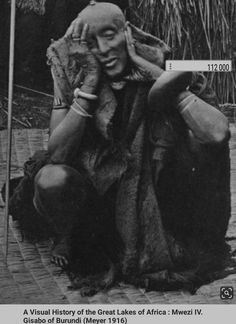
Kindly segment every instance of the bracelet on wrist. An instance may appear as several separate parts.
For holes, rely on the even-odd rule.
[[[73,103],[70,107],[71,109],[79,115],[86,118],[92,118],[93,116],[86,111],[76,100],[75,98],[73,101]]]
[[[93,101],[96,101],[98,98],[98,96],[96,95],[84,92],[79,88],[76,88],[74,91],[74,97],[76,98],[81,97],[81,98]]]
[[[187,109],[196,101],[197,97],[195,94],[191,94],[187,96],[183,99],[177,104],[177,108],[182,114],[183,112],[183,111]]]

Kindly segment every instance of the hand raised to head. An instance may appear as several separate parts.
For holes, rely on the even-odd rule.
[[[126,39],[127,50],[130,60],[133,65],[134,69],[136,70],[135,73],[143,76],[147,79],[154,80],[162,74],[163,70],[159,67],[148,61],[137,53],[136,47],[139,45],[133,37],[131,28],[129,22],[127,22],[126,25],[125,35]]]
[[[88,80],[90,84],[92,81],[92,86],[96,87],[99,80],[101,68],[99,63],[96,58],[90,50],[88,46],[88,37],[89,25],[83,23],[80,17],[78,17],[72,22],[65,35],[64,38],[71,40],[70,45],[70,54],[74,56],[78,61],[83,70],[85,78],[84,83]]]
[[[135,45],[136,41],[134,39],[132,35],[132,33],[131,29],[129,25],[129,22],[126,22],[126,26],[125,35],[126,39],[127,49],[129,56],[134,63],[137,58],[137,56],[138,56],[136,52]]]
[[[74,38],[79,37],[82,31],[83,27],[83,23],[80,17],[78,16],[77,18],[72,21],[66,32],[64,36],[66,38]]]

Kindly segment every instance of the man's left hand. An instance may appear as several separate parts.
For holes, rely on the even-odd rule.
[[[136,53],[136,42],[132,35],[131,27],[130,26],[128,21],[126,24],[126,30],[125,32],[127,49],[130,60],[137,71],[138,72],[139,72],[143,75],[148,76],[151,80],[155,80],[165,71],[158,66],[148,61]]]

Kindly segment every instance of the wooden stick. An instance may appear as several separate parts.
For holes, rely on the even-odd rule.
[[[35,90],[21,85],[15,84],[14,85],[15,87],[30,91],[38,94],[46,96],[52,98],[54,98],[54,96],[44,92]]]
[[[14,84],[14,86],[20,89],[26,90],[32,92],[42,95],[46,96],[50,98],[54,98],[54,96],[50,94],[40,91],[27,87],[23,86],[24,85]],[[5,84],[5,82],[1,80],[0,79],[0,83]]]
[[[12,117],[13,120],[25,127],[28,127],[30,125],[28,124],[27,124],[14,117]],[[8,112],[4,109],[1,110],[8,116]]]
[[[11,157],[12,135],[12,112],[13,92],[13,88],[14,66],[14,56],[15,34],[15,26],[16,4],[16,0],[11,0],[11,10],[10,33],[10,42],[9,65],[9,73],[8,96],[8,125],[7,130],[8,128],[7,137],[8,135],[7,142],[7,159],[6,182],[6,195],[5,193],[6,200],[4,220],[4,252],[5,260],[7,263],[8,247],[8,243],[9,221],[9,195],[10,175]]]

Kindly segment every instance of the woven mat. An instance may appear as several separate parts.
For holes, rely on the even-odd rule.
[[[72,291],[67,288],[70,284],[69,278],[54,265],[50,263],[49,241],[34,244],[27,241],[23,241],[15,223],[10,218],[9,241],[9,254],[7,263],[4,262],[2,250],[3,238],[3,217],[4,213],[2,200],[0,203],[0,303],[5,304],[115,304],[153,304],[202,304],[235,303],[236,299],[229,301],[222,301],[219,296],[220,286],[231,286],[236,287],[236,272],[234,268],[228,270],[222,274],[222,279],[217,280],[201,287],[194,296],[189,293],[184,291],[164,292],[149,292],[121,283],[112,288],[107,291],[101,292],[92,297],[81,297],[79,291]],[[33,129],[29,130],[13,130],[12,167],[11,173],[13,178],[22,174],[22,169],[24,161],[38,149],[46,148],[48,135],[46,130]],[[227,235],[227,240],[231,247],[232,255],[236,257],[236,127],[231,125],[232,136],[230,144],[231,150],[231,182],[232,204],[232,215],[230,224]],[[6,160],[6,131],[0,131],[0,188],[5,180]]]

